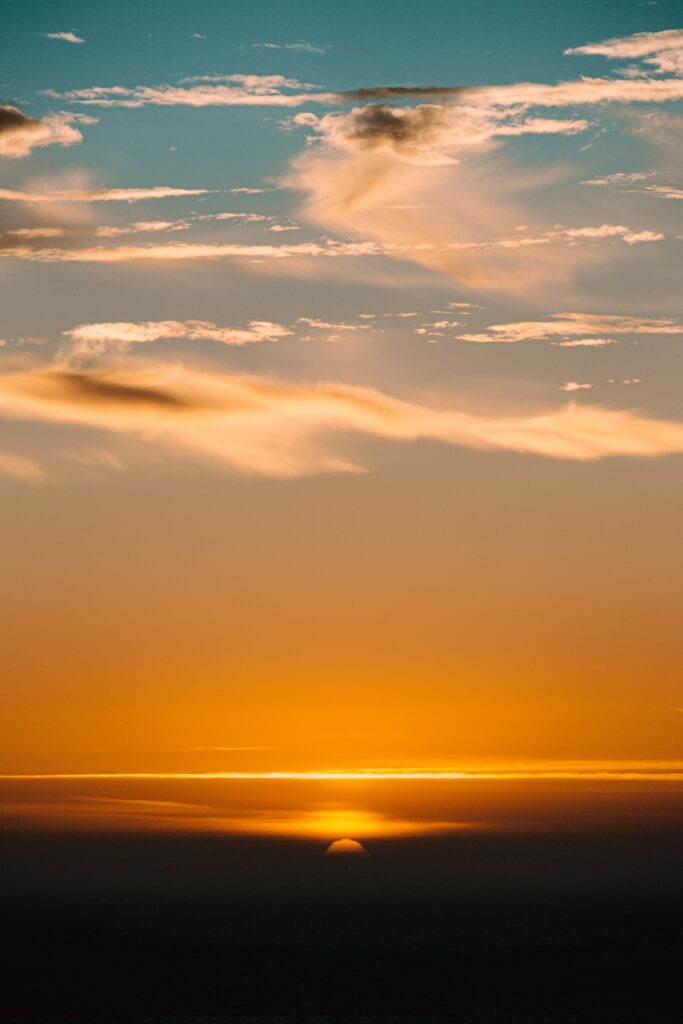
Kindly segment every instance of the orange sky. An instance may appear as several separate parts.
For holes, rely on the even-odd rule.
[[[556,24],[547,39],[499,65],[470,45],[458,58],[430,43],[435,63],[411,64],[413,27],[397,19],[392,27],[411,47],[388,47],[380,74],[399,84],[443,78],[442,86],[362,89],[356,57],[347,47],[256,49],[236,43],[219,84],[207,47],[179,46],[177,75],[161,86],[131,50],[128,86],[116,85],[103,42],[48,37],[55,59],[10,64],[32,114],[4,106],[0,118],[0,271],[4,285],[0,348],[1,494],[0,695],[1,773],[268,771],[559,761],[669,761],[683,751],[681,411],[680,212],[681,38],[661,26],[636,37],[599,13]],[[105,77],[96,89],[87,61],[99,45]]]

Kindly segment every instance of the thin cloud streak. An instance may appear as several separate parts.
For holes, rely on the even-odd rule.
[[[571,345],[602,345],[614,343],[613,339],[597,337],[601,333],[610,334],[683,335],[683,324],[672,318],[648,318],[607,314],[567,313],[552,314],[552,319],[543,321],[526,321],[489,325],[484,332],[459,334],[456,340],[479,343],[513,343],[554,339],[568,339],[558,344]],[[575,342],[574,338],[582,339]]]
[[[323,782],[338,781],[367,781],[406,782],[425,781],[512,780],[525,781],[562,779],[592,781],[612,780],[678,782],[683,781],[683,762],[674,760],[650,760],[652,761],[552,762],[548,764],[526,763],[505,768],[499,767],[462,766],[457,768],[381,768],[350,770],[185,772],[92,772],[70,773],[2,773],[0,777],[2,781],[84,781],[101,779],[114,781],[137,780],[202,780]]]
[[[193,189],[164,186],[154,186],[149,188],[75,189],[66,189],[43,192],[30,192],[7,188],[0,188],[0,200],[31,204],[45,204],[70,202],[77,203],[108,202],[134,202],[169,198],[207,195],[219,191],[214,189]]]

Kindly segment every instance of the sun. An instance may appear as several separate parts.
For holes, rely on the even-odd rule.
[[[325,855],[367,855],[367,851],[361,842],[348,838],[342,838],[332,842],[325,850]]]

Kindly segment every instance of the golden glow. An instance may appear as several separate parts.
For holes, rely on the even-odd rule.
[[[328,844],[340,837],[356,837],[358,841],[465,834],[485,829],[506,832],[617,827],[641,828],[647,823],[683,820],[682,761],[575,762],[504,762],[435,768],[284,771],[38,773],[0,776],[0,826],[7,827],[154,831],[295,838]]]
[[[456,768],[375,768],[356,770],[315,770],[184,772],[111,772],[13,773],[0,774],[0,780],[54,781],[85,780],[166,780],[285,781],[300,782],[427,781],[490,780],[577,780],[595,781],[599,780],[666,781],[683,781],[683,761],[664,760],[660,761],[626,761],[584,762],[580,761],[504,764],[497,767],[490,765],[473,765]]]

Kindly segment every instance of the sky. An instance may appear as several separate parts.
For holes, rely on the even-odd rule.
[[[444,769],[567,764],[679,773],[683,719],[681,630],[682,490],[683,8],[679,2],[451,2],[216,2],[60,3],[6,5],[0,49],[0,489],[2,504],[2,774],[233,773]]]

